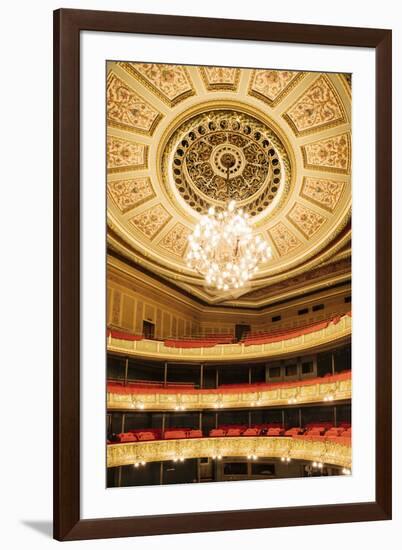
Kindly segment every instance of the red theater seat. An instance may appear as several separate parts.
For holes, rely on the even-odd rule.
[[[284,429],[282,428],[269,428],[267,434],[267,436],[276,436],[274,437],[282,436],[284,433]]]
[[[192,429],[194,430],[189,430],[187,434],[188,438],[199,438],[203,437],[203,432],[199,429]]]
[[[284,435],[288,437],[293,437],[302,434],[303,430],[301,428],[297,427],[293,427],[285,431]]]
[[[333,427],[331,428],[325,432],[325,436],[328,437],[337,437],[339,436],[345,431],[344,428],[340,427]]]
[[[219,428],[215,428],[211,430],[209,434],[210,437],[224,437],[226,434],[226,430]]]
[[[127,433],[122,433],[118,435],[119,442],[122,443],[126,443],[133,442],[137,441],[137,436],[134,434],[129,432]]]
[[[244,431],[242,435],[245,436],[257,436],[260,434],[261,428],[255,427],[249,427]]]
[[[164,437],[166,439],[182,439],[187,437],[187,435],[185,430],[167,430],[166,432],[165,430]]]
[[[237,437],[241,435],[243,431],[243,429],[241,428],[229,428],[226,433],[226,436],[235,437]]]
[[[151,432],[138,432],[137,437],[138,437],[138,441],[151,441],[156,439],[156,437],[155,433]]]

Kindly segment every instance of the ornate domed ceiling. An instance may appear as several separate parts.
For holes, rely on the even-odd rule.
[[[107,92],[107,135],[108,248],[209,304],[219,303],[255,307],[264,302],[264,298],[277,289],[307,281],[324,284],[327,274],[350,274],[351,150],[351,93],[349,81],[344,75],[209,67],[190,67],[136,63],[110,63],[108,69]],[[272,248],[273,258],[262,266],[248,288],[237,294],[214,292],[205,288],[202,277],[187,267],[184,259],[189,235],[201,215],[211,206],[223,206],[229,197],[235,199],[250,215],[254,229]],[[228,185],[225,178],[228,164],[230,168]]]

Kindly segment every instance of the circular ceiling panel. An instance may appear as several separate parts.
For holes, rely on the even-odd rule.
[[[221,209],[230,197],[250,215],[255,232],[272,247],[273,259],[262,265],[258,275],[251,283],[251,291],[289,279],[331,260],[350,240],[349,222],[351,206],[351,95],[350,80],[339,74],[323,74],[286,71],[183,66],[112,62],[108,67],[107,106],[108,129],[107,144],[107,165],[109,244],[136,262],[209,302],[216,299],[204,289],[202,277],[187,267],[184,259],[188,245],[188,238],[199,218],[211,205]]]
[[[289,163],[288,156],[280,139],[267,124],[246,113],[231,109],[211,109],[192,117],[181,124],[168,139],[163,155],[167,157],[173,149],[173,157],[170,164],[164,158],[163,165],[168,169],[162,173],[165,183],[173,181],[182,198],[198,213],[205,213],[210,205],[221,207],[230,199],[235,199],[249,214],[254,216],[266,210],[284,185],[284,180],[289,178]]]

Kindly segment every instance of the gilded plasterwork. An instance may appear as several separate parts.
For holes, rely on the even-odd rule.
[[[242,304],[246,307],[258,307],[246,297],[257,291],[304,274],[329,260],[351,239],[347,229],[351,202],[350,185],[351,144],[350,139],[350,89],[344,75],[302,73],[297,71],[208,67],[188,67],[144,63],[110,62],[108,66],[109,85],[107,173],[126,172],[117,182],[115,176],[109,177],[108,243],[115,251],[148,269],[209,304]],[[177,225],[191,229],[211,204],[221,209],[229,196],[236,199],[251,218],[256,233],[268,236],[274,252],[271,260],[263,264],[251,284],[241,295],[220,297],[206,290],[199,274],[188,268],[181,252],[186,240],[169,234]],[[161,205],[161,220],[143,220],[146,201]],[[322,218],[313,219],[299,212],[295,204],[304,204]],[[234,159],[226,186],[224,155],[230,155]],[[142,245],[141,235],[148,237]]]
[[[346,380],[339,380],[333,383],[324,382],[305,385],[296,385],[286,388],[279,388],[261,389],[261,391],[233,390],[233,393],[224,393],[220,394],[215,391],[209,392],[205,390],[195,393],[165,393],[157,391],[153,394],[137,392],[132,394],[107,393],[107,409],[126,410],[135,410],[139,408],[149,411],[156,410],[175,411],[177,406],[182,406],[187,410],[202,410],[215,408],[218,404],[226,409],[257,406],[262,407],[283,406],[288,404],[290,399],[297,399],[297,403],[301,405],[322,401],[329,396],[332,402],[352,398],[352,382],[350,378]],[[148,400],[152,396],[152,401]]]
[[[295,203],[288,215],[288,219],[303,233],[306,238],[311,238],[322,226],[326,222],[326,218],[324,216],[300,203]]]
[[[168,232],[159,244],[163,248],[176,255],[182,257],[187,247],[188,243],[188,238],[191,232],[187,227],[179,223],[174,226],[174,228]]]
[[[158,233],[170,220],[171,216],[161,204],[158,204],[131,218],[131,223],[148,238],[152,240]]]
[[[125,130],[152,135],[155,128],[161,119],[162,115],[138,94],[112,72],[109,75],[107,85],[107,121],[109,125]]]
[[[292,252],[296,249],[302,245],[301,241],[297,238],[295,234],[290,231],[284,223],[280,222],[269,230],[271,237],[280,255],[283,256]]]
[[[162,162],[163,171],[162,176],[167,189],[174,182],[179,193],[195,212],[205,213],[211,204],[222,207],[229,198],[237,200],[252,217],[264,211],[271,205],[279,193],[284,200],[289,190],[290,164],[288,154],[279,136],[270,128],[260,120],[243,112],[231,109],[211,109],[188,119],[169,137],[163,151]],[[228,154],[235,161],[229,172],[229,187],[227,183],[227,172],[223,160]],[[175,155],[171,161],[172,150]]]
[[[149,200],[155,196],[155,194],[149,177],[137,177],[135,178],[109,181],[108,186],[108,191],[112,199],[121,212],[125,213]]]
[[[302,147],[305,168],[326,170],[340,173],[349,174],[350,170],[350,162],[351,158],[350,149],[350,135],[345,133],[343,134],[307,144]]]
[[[272,106],[274,106],[280,102],[285,96],[298,82],[302,78],[304,74],[299,72],[291,71],[265,70],[255,70],[252,74],[250,81],[249,94],[258,98]]]
[[[309,177],[305,177],[303,181],[301,195],[314,203],[327,210],[333,212],[337,205],[344,189],[346,185],[344,181],[340,181],[320,178]]]
[[[208,90],[236,90],[237,88],[240,76],[240,70],[235,68],[221,67],[200,67],[199,69],[203,82]]]
[[[181,458],[186,459],[202,457],[211,457],[222,456],[226,457],[255,455],[261,457],[279,458],[285,456],[298,460],[317,461],[342,467],[351,468],[352,452],[350,445],[341,444],[334,441],[313,441],[301,438],[271,437],[215,437],[208,438],[173,440],[165,440],[107,445],[107,467],[113,467],[137,463],[170,460]]]
[[[109,135],[107,141],[107,166],[109,173],[136,170],[142,169],[147,167],[147,145]]]
[[[172,107],[186,98],[195,94],[188,72],[184,66],[163,64],[139,63],[120,63],[120,66],[135,76],[153,91],[162,100]]]
[[[337,94],[330,81],[326,75],[322,75],[316,80],[312,84],[297,100],[283,116],[287,121],[296,135],[302,135],[317,130],[337,125],[345,121],[345,114]]]

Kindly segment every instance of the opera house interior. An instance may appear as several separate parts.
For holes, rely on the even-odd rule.
[[[107,164],[107,224],[106,429],[107,487],[348,475],[352,473],[351,354],[351,75],[277,70],[170,65],[109,61],[106,72]]]

